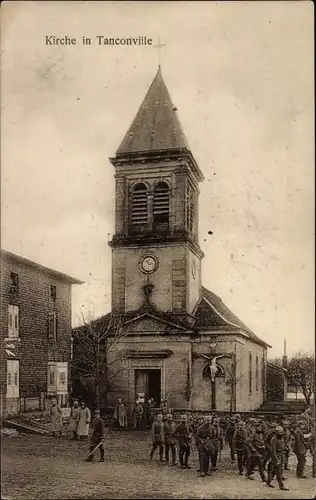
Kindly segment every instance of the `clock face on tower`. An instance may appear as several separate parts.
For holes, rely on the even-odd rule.
[[[158,266],[158,259],[155,257],[151,255],[147,255],[143,257],[142,257],[139,264],[142,272],[148,274],[155,272]]]

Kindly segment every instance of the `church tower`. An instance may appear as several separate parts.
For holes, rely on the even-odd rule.
[[[156,75],[131,125],[111,162],[115,168],[115,231],[110,245],[112,249],[112,314],[120,316],[122,333],[108,353],[109,371],[113,374],[112,387],[108,394],[108,404],[114,405],[117,397],[123,397],[132,416],[135,401],[140,398],[147,400],[153,397],[157,404],[166,397],[171,408],[214,410],[234,409],[240,411],[258,408],[264,399],[267,345],[231,312],[219,297],[201,284],[201,263],[203,256],[198,239],[198,210],[199,184],[204,177],[190,150],[159,67]],[[112,324],[111,313],[96,321],[105,325]],[[227,388],[228,373],[236,374],[234,385]]]
[[[114,157],[109,159],[115,168],[115,233],[110,244],[112,248],[112,311],[121,314],[136,312],[149,305],[158,312],[169,313],[190,320],[193,316],[201,296],[201,262],[203,255],[198,242],[198,206],[199,190],[198,185],[203,179],[203,175],[196,162],[187,142],[177,115],[177,110],[172,102],[159,67],[156,75],[134,119]]]

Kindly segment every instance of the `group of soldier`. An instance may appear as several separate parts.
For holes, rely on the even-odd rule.
[[[297,456],[296,477],[302,479],[306,478],[304,472],[307,452],[311,452],[312,460],[312,476],[316,478],[315,423],[308,411],[293,421],[269,422],[262,415],[257,418],[242,418],[237,414],[227,421],[219,418],[216,414],[203,416],[195,419],[184,414],[177,417],[169,410],[166,400],[154,412],[155,402],[150,400],[149,412],[144,415],[143,407],[138,401],[135,405],[133,427],[137,429],[142,428],[144,423],[151,428],[152,445],[150,452],[151,461],[158,450],[159,460],[173,466],[177,465],[177,459],[181,469],[191,469],[189,462],[190,456],[197,454],[199,465],[198,471],[201,477],[206,477],[217,471],[224,443],[228,444],[231,463],[237,462],[238,474],[252,481],[255,470],[259,472],[262,482],[273,489],[272,480],[276,477],[280,490],[288,490],[284,483],[284,471],[289,471],[289,456],[291,451]],[[92,462],[95,452],[99,449],[101,462],[104,462],[105,425],[98,409],[94,411],[92,421],[90,411],[83,402],[75,400],[71,410],[69,428],[73,439],[85,439],[90,434],[90,449],[87,461]],[[116,426],[121,429],[127,426],[127,414],[123,401],[119,399],[115,408],[114,415]],[[53,435],[57,435],[61,430],[61,410],[56,401],[52,401],[51,414]]]
[[[246,479],[253,480],[254,471],[258,470],[262,481],[269,487],[274,488],[272,482],[275,476],[280,490],[288,490],[284,483],[284,470],[289,471],[289,457],[291,449],[297,458],[296,476],[301,479],[305,479],[304,471],[307,451],[311,453],[313,462],[312,469],[312,475],[316,478],[315,455],[315,427],[313,422],[304,419],[293,422],[283,421],[281,425],[276,422],[268,423],[262,415],[257,419],[251,418],[246,421],[242,420],[239,415],[232,417],[224,431],[219,418],[215,415],[207,415],[191,423],[186,415],[181,416],[179,422],[175,422],[171,413],[164,415],[159,412],[152,426],[152,447],[150,453],[150,460],[157,449],[159,453],[159,460],[175,465],[178,453],[180,468],[185,469],[190,469],[189,460],[190,454],[196,450],[199,461],[198,471],[201,477],[210,476],[212,471],[218,470],[217,465],[224,443],[228,443],[231,462],[234,463],[236,457],[239,475],[245,475]]]

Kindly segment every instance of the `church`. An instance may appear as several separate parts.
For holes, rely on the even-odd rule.
[[[231,312],[217,295],[203,286],[202,273],[202,262],[204,255],[199,245],[198,213],[199,209],[199,183],[203,181],[203,174],[190,149],[159,67],[156,75],[132,123],[111,162],[115,169],[115,231],[110,244],[112,251],[112,315],[121,318],[121,332],[118,341],[109,352],[108,369],[116,372],[108,397],[108,404],[112,407],[120,396],[131,413],[136,399],[141,395],[155,400],[158,405],[165,398],[172,409],[248,411],[259,408],[265,398],[266,385],[267,343],[262,340]]]

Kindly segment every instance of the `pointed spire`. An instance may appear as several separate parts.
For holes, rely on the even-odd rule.
[[[177,111],[171,100],[171,98],[162,76],[161,67],[159,64],[156,75],[133,121],[116,153],[118,155],[124,155],[129,153],[146,152],[185,149],[189,150],[188,144],[176,112]]]

